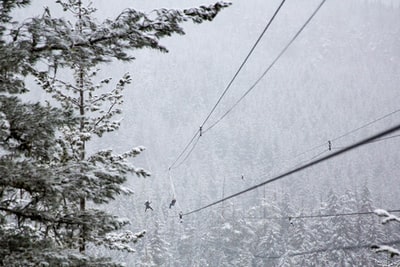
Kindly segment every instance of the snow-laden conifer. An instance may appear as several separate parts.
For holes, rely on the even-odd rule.
[[[222,8],[227,7],[227,3],[221,2],[208,6],[178,10],[159,9],[147,14],[131,9],[125,9],[115,18],[99,22],[92,16],[96,10],[88,1],[74,0],[56,1],[68,15],[60,18],[52,17],[52,10],[46,7],[41,15],[19,21],[13,21],[12,10],[30,4],[29,0],[7,0],[0,3],[0,185],[0,266],[121,266],[121,264],[104,258],[91,256],[86,253],[86,246],[91,245],[132,252],[134,243],[144,235],[144,230],[136,233],[122,230],[129,222],[100,209],[97,204],[107,203],[119,194],[131,194],[133,190],[122,185],[132,173],[142,177],[150,176],[149,172],[132,164],[132,159],[143,151],[144,147],[131,148],[120,155],[108,149],[88,154],[87,143],[119,128],[122,110],[124,90],[133,85],[131,77],[128,73],[121,77],[99,77],[100,63],[112,63],[113,59],[129,61],[134,59],[130,51],[142,48],[148,48],[168,52],[159,39],[174,34],[185,34],[180,23],[191,20],[195,23],[212,20]],[[19,95],[32,89],[26,83],[26,76],[33,76],[41,88],[54,99],[44,104],[23,102]]]

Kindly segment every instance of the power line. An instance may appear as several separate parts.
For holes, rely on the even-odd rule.
[[[191,141],[185,149],[169,169],[176,168],[183,164],[187,160],[191,153],[195,148],[201,136],[198,136],[199,132],[197,131]],[[395,114],[400,112],[400,108],[364,124],[339,136],[330,140],[335,141],[347,136],[355,132],[365,128],[375,123]],[[310,152],[316,149],[327,145],[326,141],[325,143],[315,146],[290,158],[289,160],[296,158],[302,155]],[[400,133],[396,135],[388,136],[375,139],[366,143],[371,143],[380,142],[386,140],[400,137]],[[195,140],[197,141],[186,156],[179,164],[175,165],[184,153]],[[306,161],[308,162],[321,155],[329,151],[327,149],[326,149]],[[334,147],[331,149],[338,150],[343,149],[343,147]],[[197,140],[194,138],[198,137]],[[297,166],[299,165],[295,165],[295,167]]]
[[[400,112],[400,109],[397,109],[393,111],[380,117],[366,123],[341,135],[332,139],[330,139],[331,142],[336,141],[351,134],[367,127],[375,123],[384,119],[397,113]],[[312,151],[319,148],[327,145],[327,143],[326,142],[315,146],[309,149],[294,156],[293,158],[295,158],[302,155]],[[377,142],[381,140],[388,139],[391,137],[385,137],[387,138],[376,140],[373,141],[376,142]]]
[[[175,160],[170,166],[168,169],[169,170],[171,170],[179,160],[184,154],[192,143],[193,143],[195,139],[199,134],[200,132],[201,131],[197,130],[189,142],[184,148]]]
[[[264,77],[287,50],[298,37],[300,34],[305,28],[317,13],[326,1],[327,0],[322,0],[322,1],[312,14],[306,21],[303,25],[292,38],[289,42],[282,50],[263,73],[254,83],[235,103],[232,107],[227,110],[216,122],[206,129],[204,130],[204,134],[205,133],[210,130],[214,127],[224,118],[243,100],[256,86]]]
[[[313,156],[309,159],[305,161],[300,163],[301,164],[297,164],[293,167],[296,167],[305,163],[305,162],[309,162],[317,158],[326,153],[330,151],[329,149],[324,149],[324,150]]]
[[[331,251],[342,250],[352,250],[369,248],[370,249],[375,246],[377,246],[377,244],[375,243],[369,243],[371,244],[356,245],[352,245],[335,247],[321,248],[313,250],[300,252],[296,252],[284,254],[277,256],[268,256],[256,255],[254,256],[258,258],[271,259],[276,259],[284,257],[290,257],[301,256],[311,254],[322,253]],[[391,241],[378,244],[380,245],[385,245],[389,246],[393,245],[400,244],[400,240],[393,240],[395,241]]]
[[[292,166],[289,169],[295,168],[301,165],[311,161],[316,158],[317,158],[323,154],[324,154],[333,150],[339,150],[345,148],[343,147],[331,147],[331,150],[327,149],[325,149],[317,154],[306,160]],[[398,135],[395,135],[379,138],[371,141],[366,144],[369,144],[379,142],[400,137],[400,134],[396,134]],[[258,175],[261,177],[264,177],[271,174],[269,172]],[[285,161],[288,161],[297,157],[298,156],[294,156],[294,157],[288,159]],[[310,152],[313,150],[309,149],[308,152]],[[321,147],[321,146],[322,145],[318,146]]]
[[[332,150],[332,149],[336,150],[344,148],[342,147],[332,147],[329,149],[325,149],[317,154],[306,160],[294,166],[293,168],[303,164],[306,162],[309,162],[314,159],[317,158],[323,154],[324,154]],[[377,139],[373,140],[367,143],[369,144],[379,142],[386,140],[400,137],[400,135],[392,135],[394,136],[390,136]],[[317,147],[321,147],[323,145],[321,145]],[[327,143],[323,144],[326,145],[326,144]],[[261,176],[263,176],[262,173]],[[310,151],[312,151],[311,149]],[[295,158],[294,156],[293,158]]]
[[[370,142],[371,143],[383,141],[389,139],[396,138],[400,137],[400,135],[392,135],[394,136],[390,136],[383,138],[377,139]]]
[[[400,109],[397,109],[385,115],[367,123],[357,128],[343,134],[331,140],[332,141],[337,141],[337,140],[349,135],[366,127],[377,122],[397,113],[400,112]]]
[[[396,109],[396,110],[381,116],[360,126],[332,139],[328,141],[312,147],[291,157],[286,158],[283,156],[279,156],[272,159],[272,161],[284,160],[285,162],[290,161],[308,153],[309,153],[319,148],[329,146],[329,142],[336,141],[340,139],[367,127],[373,124],[397,113],[400,112],[400,109]],[[400,137],[400,135],[392,135],[394,136],[390,136],[382,138],[377,139],[370,142],[371,143],[383,141],[387,139],[390,139]],[[307,160],[308,161],[309,161],[320,155],[329,151],[329,149],[328,149],[321,151],[318,155],[314,156]],[[331,149],[336,150],[343,148],[344,147],[336,147],[336,146],[331,148]]]
[[[189,156],[196,146],[200,138],[200,134],[193,145],[193,146],[189,152],[186,156],[179,164],[175,165],[184,153],[189,147],[191,143],[195,140],[198,134],[198,132],[196,132],[196,133],[192,139],[178,157],[174,162],[168,169],[168,174],[170,182],[170,185],[173,192],[173,198],[176,202],[177,195],[176,194],[174,183],[170,172],[171,170],[171,169],[179,167],[182,164],[186,161]],[[178,201],[177,206],[181,209],[180,203]]]
[[[197,130],[195,134],[174,162],[169,168],[170,170],[187,150],[194,140],[198,133],[200,137],[205,133],[211,129],[217,124],[229,113],[235,108],[237,104],[242,101],[245,96],[254,88],[269,71],[273,66],[286,51],[304,29],[311,20],[322,6],[326,0],[323,0],[317,8],[305,23],[284,48],[266,70],[250,88],[224,115],[213,124],[209,127],[203,131],[204,124],[206,123],[228,90],[240,71],[243,67],[252,53],[266,31],[269,27],[272,22],[281,8],[285,0],[283,0],[266,26],[247,56],[222,94],[200,127],[200,130]],[[188,154],[186,158],[188,158],[193,150],[193,148]]]
[[[382,138],[377,139],[370,142],[368,143],[374,143],[384,141],[390,139],[392,139],[400,137],[400,135],[394,135],[390,136]],[[343,147],[334,147],[332,149],[340,149]]]
[[[305,23],[272,63],[260,77],[232,107],[219,119],[213,124],[209,127],[203,131],[202,129],[204,124],[208,119],[214,110],[216,106],[212,109],[209,115],[203,123],[199,130],[197,130],[192,138],[169,168],[172,169],[181,157],[182,157],[189,147],[194,141],[197,135],[200,137],[205,133],[210,130],[216,125],[236,107],[246,96],[260,81],[284,53],[316,14],[325,2],[327,0],[323,0],[317,8]],[[262,33],[246,58],[222,95],[218,101],[217,100],[217,106],[223,96],[229,88],[232,83],[251,54],[268,27],[285,1],[282,2]],[[399,109],[392,112],[374,120],[367,123],[361,126],[331,140],[331,141],[335,141],[353,133],[370,125],[379,121],[396,113],[400,111]],[[294,156],[290,159],[296,158],[326,145],[326,143],[322,143],[311,148]],[[195,144],[182,162],[178,164],[180,166],[190,155],[193,151],[196,145],[199,140],[197,140],[196,144]],[[376,140],[373,142],[377,142],[381,140]],[[388,137],[387,139],[392,137]]]
[[[229,199],[233,198],[250,191],[257,189],[257,188],[276,181],[285,178],[285,177],[313,166],[327,160],[335,157],[359,147],[369,143],[374,140],[388,135],[399,130],[400,130],[400,124],[395,126],[364,139],[344,148],[318,159],[293,169],[286,172],[263,182],[241,191],[221,199],[202,207],[189,212],[182,214],[186,216],[190,214],[195,213],[225,201]]]
[[[185,157],[185,158],[182,159],[182,161],[175,165],[172,169],[180,167],[189,157],[195,148],[198,143],[200,139],[200,135],[199,135],[196,140],[193,144],[192,148],[189,151]]]
[[[241,70],[244,66],[251,55],[260,41],[280,10],[286,0],[282,0],[281,4],[279,6],[265,27],[253,46],[248,54],[225,89],[217,101],[201,125],[199,130],[196,131],[196,132],[189,142],[171,165],[169,169],[173,168],[174,166],[187,150],[191,144],[192,144],[198,134],[200,137],[202,134],[202,129],[204,125],[208,120],[222,99],[229,89]],[[187,154],[186,158],[188,158],[191,153],[193,149]]]
[[[268,22],[267,24],[264,28],[262,32],[251,49],[231,80],[211,110],[201,125],[201,128],[206,123],[227,92],[238,75],[239,73],[242,69],[251,55],[269,27],[276,16],[279,12],[285,1],[286,0],[282,0],[282,1],[271,18]]]
[[[260,40],[279,11],[285,1],[283,0],[280,5],[258,39],[245,59],[217,102],[205,120],[200,127],[200,130],[197,130],[192,138],[169,168],[169,169],[173,168],[176,163],[184,154],[195,139],[198,134],[200,136],[210,130],[215,126],[237,106],[247,95],[261,80],[284,53],[304,29],[316,14],[325,2],[327,0],[323,0],[317,8],[305,23],[281,52],[264,72],[256,81],[236,103],[219,119],[213,124],[209,127],[203,131],[202,129],[204,125],[211,115],[225,94],[248,59]],[[394,114],[400,111],[400,108],[384,116],[370,122],[344,134],[333,139],[330,141],[335,141],[357,131],[385,118]],[[294,158],[312,151],[327,144],[323,143],[298,154],[293,157]],[[194,149],[195,145],[194,146],[183,161],[178,165],[181,165],[190,155]]]
[[[373,211],[366,211],[364,212],[354,212],[346,213],[326,214],[307,215],[291,216],[277,216],[273,217],[257,218],[248,217],[245,219],[251,219],[270,220],[277,220],[286,219],[292,221],[290,220],[301,219],[322,218],[337,217],[350,216],[369,215],[377,214]],[[400,212],[400,209],[397,209],[393,210],[387,210],[388,212],[395,213]]]

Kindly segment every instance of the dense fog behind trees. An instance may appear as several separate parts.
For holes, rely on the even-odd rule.
[[[266,221],[265,217],[364,211],[375,208],[398,209],[400,138],[373,143],[307,170],[184,218],[183,223],[179,222],[178,211],[187,212],[263,181],[327,150],[328,141],[399,108],[400,90],[400,7],[396,1],[328,1],[310,24],[263,80],[227,117],[202,137],[191,155],[181,166],[168,172],[168,168],[182,150],[204,119],[243,60],[280,1],[240,1],[235,2],[213,22],[205,25],[184,25],[187,34],[183,37],[173,37],[163,42],[170,51],[166,54],[145,50],[134,52],[136,60],[130,64],[115,63],[102,66],[101,75],[117,77],[128,71],[133,77],[133,84],[126,90],[121,129],[99,141],[90,143],[92,149],[112,148],[123,153],[127,147],[142,145],[147,148],[136,164],[149,170],[153,175],[145,179],[133,177],[129,182],[136,192],[133,196],[120,198],[105,208],[132,219],[132,230],[148,229],[148,235],[137,246],[137,254],[112,254],[132,265],[167,266],[285,266],[326,265],[338,258],[344,259],[339,265],[379,265],[384,259],[367,250],[337,251],[294,257],[289,256],[293,252],[354,245],[399,238],[399,227],[381,225],[374,216],[316,220],[297,220],[292,226],[288,220]],[[282,10],[210,120],[210,124],[220,117],[249,87],[261,74],[316,7],[320,1],[287,1]],[[121,1],[110,6],[109,1],[95,1],[100,16],[113,16],[121,8],[129,6],[146,11],[159,7],[192,6],[203,2],[151,1]],[[400,114],[396,114],[331,143],[334,148],[340,148],[399,122]],[[177,205],[169,210],[168,204],[174,196],[169,175],[175,186]],[[298,154],[325,142],[326,146],[294,158]],[[146,199],[152,201],[153,212],[143,212]],[[40,11],[40,6],[35,3],[32,9]]]

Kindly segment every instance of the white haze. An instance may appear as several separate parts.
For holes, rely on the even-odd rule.
[[[212,207],[192,217],[188,216],[181,225],[178,219],[178,211],[187,212],[258,183],[309,159],[326,149],[328,141],[399,108],[400,98],[400,10],[398,1],[328,0],[306,29],[254,90],[220,123],[202,137],[188,160],[170,172],[176,190],[177,208],[169,210],[168,205],[173,196],[168,169],[203,121],[256,40],[280,1],[254,1],[238,0],[229,8],[221,12],[213,22],[199,25],[184,24],[186,35],[172,37],[162,42],[169,50],[168,54],[147,50],[136,51],[134,62],[127,64],[115,62],[104,66],[100,74],[117,79],[128,71],[135,81],[126,93],[121,130],[102,139],[100,143],[92,143],[92,148],[112,148],[121,153],[135,146],[143,144],[147,149],[134,164],[147,169],[154,175],[147,179],[132,177],[128,183],[137,192],[130,198],[123,197],[106,207],[132,220],[132,228],[136,230],[147,229],[152,233],[161,225],[168,225],[170,231],[162,237],[173,247],[200,222],[220,211],[221,205]],[[318,207],[330,189],[342,195],[347,189],[359,194],[362,186],[368,185],[376,207],[397,208],[400,191],[399,181],[400,137],[371,144],[265,187],[267,199],[283,199],[283,194],[289,194],[291,204],[298,210],[309,211]],[[221,116],[256,80],[318,5],[318,0],[288,1],[209,121],[209,125]],[[120,10],[129,7],[149,12],[159,7],[182,8],[204,4],[203,1],[104,1],[95,1],[99,19],[116,16]],[[399,113],[334,142],[333,147],[342,147],[400,122]],[[245,210],[260,205],[264,190],[259,188],[225,203],[225,208],[232,207]],[[51,1],[35,1],[28,14],[41,14],[43,5],[55,6]],[[295,155],[325,142],[326,146],[294,159]],[[141,257],[144,249],[137,254],[118,256],[133,264],[135,257]],[[143,203],[150,199],[155,211],[144,213]]]

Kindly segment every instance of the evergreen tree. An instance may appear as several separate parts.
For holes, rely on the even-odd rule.
[[[168,262],[170,262],[171,257],[172,257],[168,250],[170,246],[170,243],[165,240],[162,239],[163,227],[159,222],[155,222],[155,228],[154,233],[149,234],[148,249],[147,253],[151,254],[151,256],[152,262],[154,266],[168,266]]]
[[[367,244],[372,244],[377,243],[383,239],[384,235],[382,229],[376,224],[377,220],[374,216],[362,216],[362,215],[357,218],[356,226],[358,238],[358,242],[360,245]],[[362,212],[368,212],[374,210],[371,193],[367,185],[364,185],[362,189],[359,201],[359,210]],[[359,263],[364,266],[370,266],[374,265],[376,258],[382,257],[382,255],[371,256],[371,252],[369,248],[367,248],[360,251],[357,256]]]
[[[100,63],[110,62],[114,59],[126,61],[134,60],[128,51],[143,48],[149,48],[167,52],[166,48],[158,42],[161,38],[175,34],[185,34],[179,24],[188,20],[198,23],[212,20],[227,3],[219,2],[211,6],[181,10],[159,9],[150,15],[127,8],[115,19],[97,23],[93,18],[94,8],[80,0],[57,0],[65,12],[73,14],[73,20],[52,17],[50,9],[46,8],[41,16],[26,19],[22,22],[14,22],[10,12],[15,8],[28,5],[30,0],[7,0],[0,3],[0,155],[0,266],[115,266],[119,264],[108,259],[89,256],[85,251],[88,244],[132,252],[130,244],[143,236],[144,232],[135,233],[121,230],[129,221],[114,216],[95,207],[99,204],[107,203],[120,193],[131,194],[131,190],[122,186],[130,173],[145,177],[150,174],[146,171],[131,165],[129,159],[138,155],[144,148],[140,146],[118,156],[110,150],[101,150],[89,155],[86,145],[94,136],[101,137],[104,133],[118,130],[119,122],[116,118],[121,112],[120,106],[123,101],[122,91],[132,82],[128,73],[112,86],[111,78],[102,79],[99,83],[94,83]],[[40,86],[56,100],[55,106],[26,103],[20,100],[19,94],[29,91],[24,81],[27,75],[33,75]],[[71,73],[73,81],[66,78]]]
[[[400,251],[397,247],[398,239],[395,242],[396,246],[380,245],[375,245],[371,247],[376,253],[382,253],[387,255],[387,259],[386,266],[398,266],[400,262]],[[387,235],[392,237],[390,238],[398,237],[398,225],[400,222],[400,217],[390,213],[388,211],[381,209],[374,210],[375,214],[381,217],[381,223],[387,227],[392,224],[396,224],[396,230],[390,229]],[[385,265],[380,259],[376,259],[376,263],[380,265]]]
[[[281,213],[280,207],[279,207],[275,200],[266,202],[265,203],[265,199],[262,207],[262,211],[263,217],[257,223],[257,228],[256,235],[259,236],[259,240],[255,245],[255,254],[254,265],[260,266],[264,264],[267,266],[274,266],[278,265],[279,259],[283,254],[282,250],[281,237],[281,226],[278,220],[275,219],[271,220],[265,218],[266,216],[270,217]]]
[[[355,230],[357,223],[357,216],[339,216],[339,222],[337,226],[337,230],[340,237],[337,242],[339,246],[350,246],[358,243],[358,238],[357,231]],[[340,203],[341,207],[340,212],[343,213],[347,213],[356,212],[358,207],[357,199],[355,195],[352,191],[347,190],[344,195],[340,199]],[[343,260],[346,265],[355,265],[359,264],[358,256],[360,253],[359,251],[349,250],[343,250]]]

